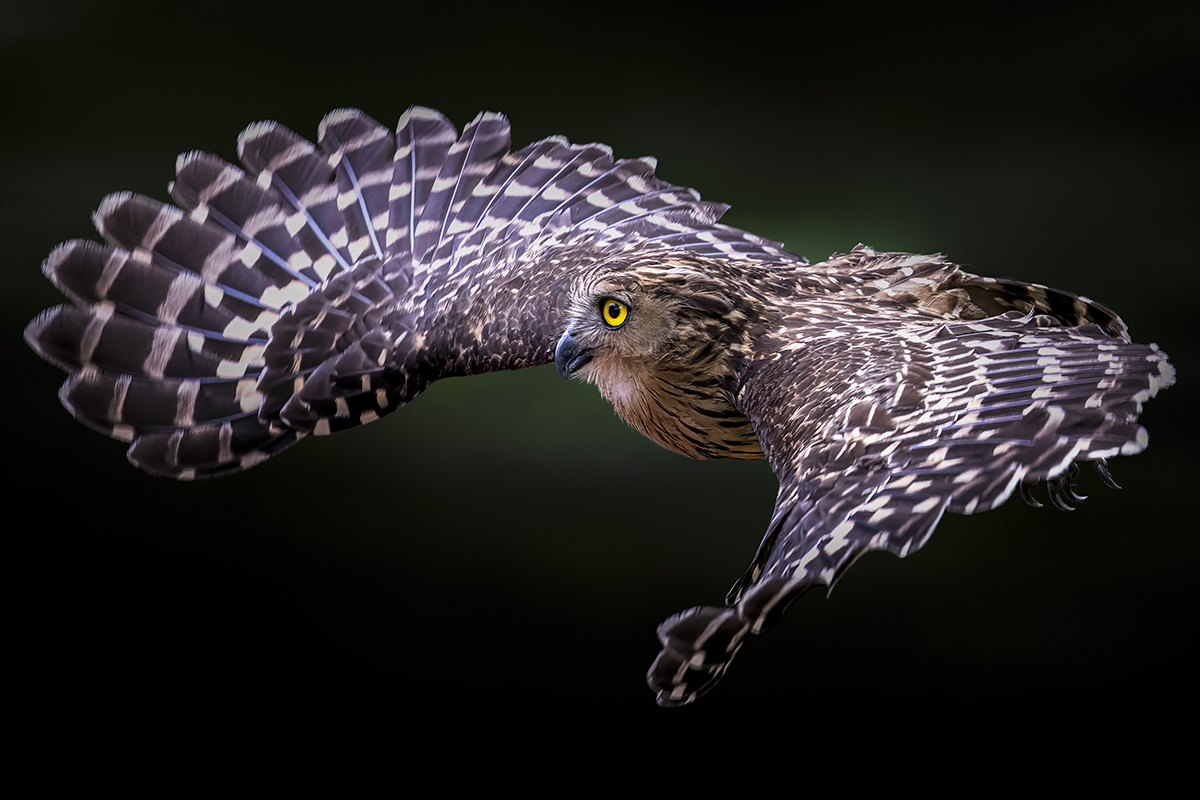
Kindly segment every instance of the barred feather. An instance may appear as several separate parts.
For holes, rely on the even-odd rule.
[[[774,514],[754,561],[720,606],[692,608],[659,626],[662,651],[646,677],[663,705],[688,704],[713,686],[750,633],[763,633],[804,590],[833,583],[862,554],[878,548],[903,556],[923,546],[944,513],[983,512],[1043,481],[1060,509],[1080,501],[1069,486],[1079,460],[1095,463],[1106,483],[1105,459],[1140,452],[1148,440],[1137,420],[1143,403],[1175,379],[1158,347],[1133,344],[1119,316],[1091,299],[1035,284],[973,276],[940,256],[877,253],[864,245],[815,265],[777,244],[717,222],[727,207],[656,178],[654,159],[616,160],[608,147],[551,137],[510,153],[510,125],[500,114],[481,114],[460,134],[435,110],[412,108],[393,132],[355,110],[335,110],[320,124],[315,145],[273,121],[250,125],[238,139],[239,168],[203,152],[181,155],[170,191],[177,207],[125,193],[106,197],[94,217],[105,243],[69,241],[50,254],[44,271],[72,302],[43,312],[25,330],[30,346],[68,373],[60,400],[81,423],[130,444],[129,459],[150,473],[183,479],[218,476],[255,465],[309,435],[334,433],[390,414],[439,378],[549,363],[594,382],[629,424],[667,448],[695,458],[766,458],[782,483]]]

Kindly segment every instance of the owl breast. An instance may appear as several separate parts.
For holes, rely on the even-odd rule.
[[[761,446],[749,419],[735,408],[713,378],[697,378],[679,373],[654,371],[636,360],[611,362],[598,360],[585,369],[584,377],[594,383],[622,419],[633,428],[664,448],[691,458],[704,460],[722,458],[759,461],[764,458]]]

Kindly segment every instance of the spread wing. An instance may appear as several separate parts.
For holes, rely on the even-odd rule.
[[[726,206],[702,201],[695,192],[656,179],[653,159],[616,160],[604,145],[577,145],[553,136],[511,154],[509,123],[499,114],[482,114],[459,135],[442,114],[416,107],[404,114],[395,133],[355,110],[334,111],[322,122],[315,145],[274,122],[253,124],[238,137],[239,168],[205,152],[181,155],[170,192],[178,208],[127,193],[105,197],[94,219],[106,242],[70,241],[52,252],[43,269],[73,303],[47,310],[28,326],[25,338],[37,352],[70,373],[59,398],[80,422],[130,444],[129,459],[149,472],[176,478],[212,477],[252,466],[309,434],[324,434],[369,422],[402,406],[437,377],[546,363],[563,281],[597,252],[637,243],[731,259],[752,257],[802,261],[779,246],[716,222]]]
[[[1173,370],[1156,347],[1131,344],[1121,323],[1098,306],[1093,316],[1106,324],[1063,325],[1048,316],[1014,311],[972,322],[941,322],[883,305],[812,302],[799,309],[762,342],[761,356],[751,367],[736,401],[752,422],[781,487],[773,517],[752,565],[726,597],[727,606],[694,608],[665,622],[658,631],[664,648],[647,676],[662,705],[689,703],[715,683],[749,633],[761,633],[803,592],[816,585],[830,586],[860,555],[879,548],[903,556],[923,546],[945,511],[968,514],[992,509],[1005,501],[1019,485],[1048,480],[1056,504],[1073,498],[1068,484],[1076,461],[1094,461],[1102,471],[1105,457],[1140,452],[1148,439],[1137,421],[1142,402],[1173,381]],[[1010,284],[997,291],[1017,292]]]

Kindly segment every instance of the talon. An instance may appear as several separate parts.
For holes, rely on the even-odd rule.
[[[1057,492],[1052,490],[1050,493],[1050,499],[1053,505],[1060,511],[1071,512],[1075,510],[1075,508],[1065,501],[1065,499]]]
[[[1104,483],[1111,488],[1116,489],[1121,488],[1112,477],[1107,467],[1105,459],[1101,459],[1092,462],[1093,468],[1099,475]]]
[[[1038,501],[1031,493],[1032,484],[1022,482],[1019,486],[1020,497],[1028,506],[1035,508],[1042,508],[1043,504]]]
[[[1080,470],[1078,462],[1072,462],[1065,476],[1063,487],[1063,494],[1073,502],[1077,504],[1084,502],[1088,496],[1080,494],[1075,490],[1075,481],[1079,474]]]
[[[1069,475],[1065,474],[1054,478],[1047,480],[1047,486],[1050,499],[1053,505],[1061,511],[1073,511],[1076,509],[1067,501],[1067,497],[1074,496],[1069,487]]]

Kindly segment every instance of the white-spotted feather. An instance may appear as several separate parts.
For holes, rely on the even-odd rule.
[[[366,424],[395,411],[440,378],[549,363],[595,380],[631,424],[668,448],[698,458],[767,458],[782,483],[776,507],[755,559],[721,605],[691,609],[659,626],[663,649],[647,678],[664,706],[690,703],[717,681],[749,634],[763,632],[805,589],[834,583],[861,554],[878,549],[904,556],[923,546],[945,512],[980,513],[1043,481],[1061,509],[1079,501],[1069,485],[1078,461],[1092,461],[1110,485],[1103,459],[1140,452],[1148,440],[1137,420],[1143,403],[1174,381],[1174,371],[1157,347],[1133,344],[1120,317],[1088,298],[1032,284],[973,276],[940,256],[878,253],[863,246],[815,265],[777,244],[718,222],[727,207],[657,178],[654,158],[617,159],[609,147],[550,137],[511,153],[509,122],[499,114],[482,113],[459,134],[439,112],[417,106],[403,114],[394,133],[353,108],[334,111],[320,123],[316,145],[275,122],[253,123],[237,139],[241,168],[199,151],[180,156],[170,191],[176,207],[127,193],[103,198],[94,220],[105,243],[70,241],[51,252],[43,270],[72,302],[41,313],[24,332],[31,347],[68,373],[59,399],[81,423],[129,444],[129,460],[153,474],[182,479],[215,477],[252,467],[304,438]],[[600,322],[599,309],[618,297],[629,316],[616,326]]]

